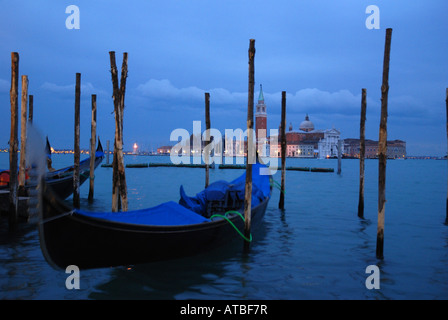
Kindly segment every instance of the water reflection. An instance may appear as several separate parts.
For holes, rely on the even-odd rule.
[[[64,286],[66,275],[63,270],[52,270],[41,255],[37,232],[33,226],[23,229],[12,235],[7,232],[7,218],[0,221],[0,298],[13,299],[268,299],[448,299],[448,228],[442,221],[445,217],[446,180],[439,178],[446,175],[446,163],[439,161],[391,161],[388,165],[387,193],[384,260],[377,260],[375,255],[377,203],[377,161],[366,161],[365,210],[365,221],[357,218],[359,166],[357,161],[343,160],[343,175],[305,172],[287,172],[286,181],[285,212],[277,209],[279,192],[275,189],[263,223],[253,234],[254,238],[249,255],[242,254],[242,242],[239,238],[230,246],[196,257],[137,266],[81,271],[81,290],[68,291]],[[155,205],[168,200],[177,200],[179,196],[179,185],[183,184],[191,196],[203,188],[204,173],[201,169],[147,168],[127,170],[130,207],[136,209]],[[95,201],[90,205],[87,200],[88,185],[81,186],[81,208],[95,211],[109,211],[111,204],[111,168],[100,168],[95,173]],[[380,290],[367,290],[364,284],[368,276],[365,272],[367,265],[377,265],[380,270]],[[337,161],[288,159],[288,166],[328,167]],[[212,170],[211,181],[237,177],[242,171]],[[54,161],[56,168],[71,164],[73,157],[56,155]],[[141,157],[131,159],[138,162],[151,162]],[[0,160],[9,160],[0,153]],[[152,162],[162,161],[151,157]],[[71,205],[71,197],[66,202]]]
[[[217,248],[213,251],[195,256],[180,259],[123,267],[111,268],[110,279],[97,285],[88,297],[92,299],[165,299],[221,299],[228,294],[230,299],[244,298],[233,296],[235,281],[234,269],[238,264],[241,268],[241,272],[237,277],[243,288],[244,286],[245,273],[251,272],[250,262],[252,258],[253,251],[256,252],[258,244],[263,242],[263,238],[266,234],[266,229],[263,222],[253,233],[253,242],[250,250],[247,254],[243,252],[243,240],[236,234],[236,239],[227,245]]]
[[[7,226],[6,219],[2,219],[0,229],[0,289],[2,299],[31,299],[35,297],[40,287],[45,284],[45,279],[42,275],[42,267],[43,265],[38,252],[35,251],[36,245],[37,231],[34,225],[28,224],[22,225],[14,231],[8,231]]]

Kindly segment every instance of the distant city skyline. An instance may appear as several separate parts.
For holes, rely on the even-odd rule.
[[[386,28],[393,28],[390,69],[388,140],[400,139],[406,141],[408,154],[444,156],[447,152],[445,101],[448,84],[447,42],[442,40],[448,31],[445,15],[448,8],[446,1],[411,2],[402,0],[386,1],[333,0],[261,1],[255,3],[235,0],[143,1],[124,3],[117,0],[103,1],[75,1],[67,3],[24,0],[19,2],[4,2],[0,14],[0,104],[7,123],[0,127],[0,147],[6,147],[9,139],[11,52],[19,52],[19,73],[29,77],[29,94],[34,95],[34,122],[44,137],[48,136],[55,149],[73,148],[74,122],[75,74],[81,72],[81,148],[88,149],[90,136],[91,94],[97,94],[97,133],[103,142],[114,139],[114,122],[109,51],[115,51],[120,71],[123,51],[129,54],[124,116],[124,148],[130,151],[136,142],[142,150],[149,150],[170,143],[170,133],[179,127],[192,132],[193,121],[205,121],[204,106],[204,92],[210,92],[211,126],[221,131],[246,127],[248,78],[248,39],[255,39],[255,100],[261,83],[268,112],[267,128],[277,128],[280,121],[281,91],[287,91],[287,123],[297,127],[307,112],[317,128],[336,128],[341,131],[341,139],[359,137],[361,89],[367,88],[366,139],[378,140],[383,55]],[[370,25],[372,15],[365,10],[371,5],[377,5],[379,19]],[[75,11],[66,11],[70,4],[79,8],[79,22],[72,15]]]

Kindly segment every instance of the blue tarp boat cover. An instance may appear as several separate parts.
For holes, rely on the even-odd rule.
[[[210,221],[210,220],[186,208],[175,202],[170,201],[151,208],[124,212],[91,212],[80,210],[76,210],[75,212],[83,215],[95,218],[104,219],[117,222],[144,225],[158,225],[163,226],[184,225],[195,224]]]
[[[224,199],[227,190],[234,191],[233,196],[239,199],[244,199],[246,174],[244,173],[233,181],[229,182],[221,180],[211,183],[206,189],[196,194],[196,197],[190,197],[186,195],[183,186],[180,187],[180,197],[181,195],[180,203],[187,208],[191,209],[193,211],[202,215],[206,215],[206,204],[208,200],[219,200]],[[270,195],[270,175],[260,175],[260,169],[267,166],[259,164],[253,164],[252,169],[252,207],[254,207],[260,203],[265,198]]]
[[[211,221],[202,215],[205,213],[207,200],[219,200],[223,199],[228,189],[234,190],[240,199],[244,199],[245,187],[245,173],[231,182],[220,180],[210,184],[208,188],[199,193],[194,197],[188,197],[181,185],[180,189],[181,197],[179,203],[170,201],[151,208],[125,212],[91,212],[80,210],[75,210],[76,213],[87,216],[117,222],[134,224],[168,226],[196,224]],[[270,177],[267,175],[260,175],[260,168],[265,166],[258,164],[253,164],[252,207],[256,206],[265,198],[270,195]]]

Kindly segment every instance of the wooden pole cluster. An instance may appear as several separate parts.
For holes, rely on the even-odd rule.
[[[282,168],[281,175],[281,185],[279,205],[279,209],[284,210],[284,199],[285,181],[286,159],[286,146],[287,148],[286,141],[286,92],[282,90],[281,125],[281,164]]]
[[[205,94],[205,109],[206,129],[206,136],[205,140],[207,141],[207,147],[210,143],[210,130],[211,126],[210,121],[210,95],[207,91]],[[207,188],[209,184],[209,173],[210,169],[209,162],[210,157],[209,148],[205,147],[207,148],[204,148],[205,154],[205,188]]]
[[[251,221],[251,209],[252,187],[252,166],[253,156],[251,156],[252,150],[253,139],[254,115],[254,87],[255,83],[254,76],[254,68],[255,46],[255,39],[250,39],[250,44],[248,52],[249,60],[249,73],[248,96],[247,128],[248,136],[247,138],[248,144],[246,160],[246,173],[245,190],[244,213],[245,223],[244,230],[244,234],[246,239],[250,237]],[[246,250],[249,248],[249,243],[250,242],[246,241],[244,246]]]
[[[378,219],[377,240],[376,255],[378,259],[383,259],[384,239],[385,204],[386,200],[385,192],[386,180],[386,170],[387,148],[387,123],[388,109],[389,73],[390,51],[391,45],[392,29],[388,28],[386,31],[386,36],[383,69],[383,77],[381,89],[382,96],[381,99],[381,116],[379,134],[379,168],[378,191],[379,189],[378,198]]]
[[[21,107],[21,122],[20,151],[19,174],[19,185],[18,194],[24,196],[26,195],[25,188],[26,174],[25,176],[26,164],[26,131],[27,125],[28,89],[28,78],[25,74],[22,77],[22,84]]]
[[[122,211],[127,211],[128,206],[127,201],[127,191],[123,152],[123,119],[124,103],[126,83],[127,73],[127,64],[128,54],[123,52],[123,61],[122,65],[120,87],[118,81],[118,71],[116,66],[115,53],[114,51],[109,51],[113,89],[113,95],[115,119],[115,137],[114,146],[113,169],[113,180],[112,203],[112,211],[116,212],[119,208],[119,201],[121,200]]]
[[[76,73],[75,101],[75,114],[74,137],[74,162],[73,185],[73,205],[76,209],[80,207],[80,170],[79,166],[80,160],[80,113],[81,77],[81,73]]]
[[[364,87],[362,90],[361,112],[360,123],[360,179],[359,190],[358,213],[358,218],[364,218],[364,185],[365,163],[365,132],[366,110],[367,105],[366,100],[366,90]]]
[[[21,98],[20,121],[21,132],[20,133],[20,157],[18,165],[18,149],[19,145],[18,138],[18,127],[19,115],[18,102],[19,68],[19,54],[16,52],[11,52],[11,87],[10,91],[11,111],[11,125],[9,154],[10,160],[9,183],[10,187],[9,194],[9,226],[10,230],[14,230],[18,222],[19,212],[19,196],[26,196],[25,183],[26,185],[26,149],[27,127],[27,121],[32,122],[33,110],[33,99],[30,94],[30,111],[29,118],[27,118],[28,98],[28,75],[22,75],[21,80]]]
[[[14,229],[18,220],[18,215],[17,178],[17,165],[18,157],[17,159],[18,145],[18,95],[19,61],[19,54],[16,52],[11,52],[11,87],[10,92],[11,114],[11,125],[9,145],[10,179],[9,208],[9,216],[8,218],[10,231]]]
[[[93,201],[94,193],[94,175],[95,163],[96,141],[96,128],[97,114],[97,110],[96,95],[92,93],[91,99],[92,105],[91,128],[90,151],[90,183],[89,190],[88,201],[91,202]]]

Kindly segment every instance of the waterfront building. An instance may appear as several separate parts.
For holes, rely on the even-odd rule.
[[[334,128],[330,129],[323,130],[324,137],[318,142],[318,154],[321,159],[333,157],[338,157],[338,145],[340,138],[340,131]],[[344,145],[345,144],[341,143],[341,156],[344,152]]]
[[[309,132],[314,131],[314,125],[309,119],[309,117],[307,113],[305,119],[305,120],[301,122],[301,123],[299,127],[300,130],[305,132]],[[290,124],[290,131],[292,131],[292,124]]]
[[[387,157],[391,159],[404,159],[407,157],[406,146],[406,142],[402,140],[387,140]],[[360,158],[360,139],[355,139],[351,138],[349,139],[345,139],[345,156]],[[378,158],[378,146],[379,142],[375,140],[365,139],[365,158]]]
[[[391,141],[387,141],[387,157],[389,158],[398,159],[402,158],[405,159],[407,155],[406,150],[406,142],[401,140],[393,140]]]
[[[256,150],[260,155],[264,156],[263,152],[266,149],[262,146],[267,143],[267,116],[266,105],[264,101],[264,97],[261,83],[260,85],[260,91],[257,106],[256,104],[255,120]],[[269,150],[265,152],[269,155]]]
[[[291,122],[289,126],[289,129],[286,133],[287,151],[285,155],[289,157],[312,158],[325,158],[337,156],[338,152],[338,142],[340,138],[340,131],[336,129],[327,129],[323,130],[315,129],[313,122],[310,119],[307,113],[304,120],[299,124],[299,130],[294,130]],[[271,138],[270,153],[271,157],[281,156],[281,142],[280,127],[279,129],[279,135],[277,138],[277,144],[273,143],[275,137]]]
[[[172,146],[164,146],[157,148],[157,154],[165,155],[169,155],[171,152],[171,150]]]

